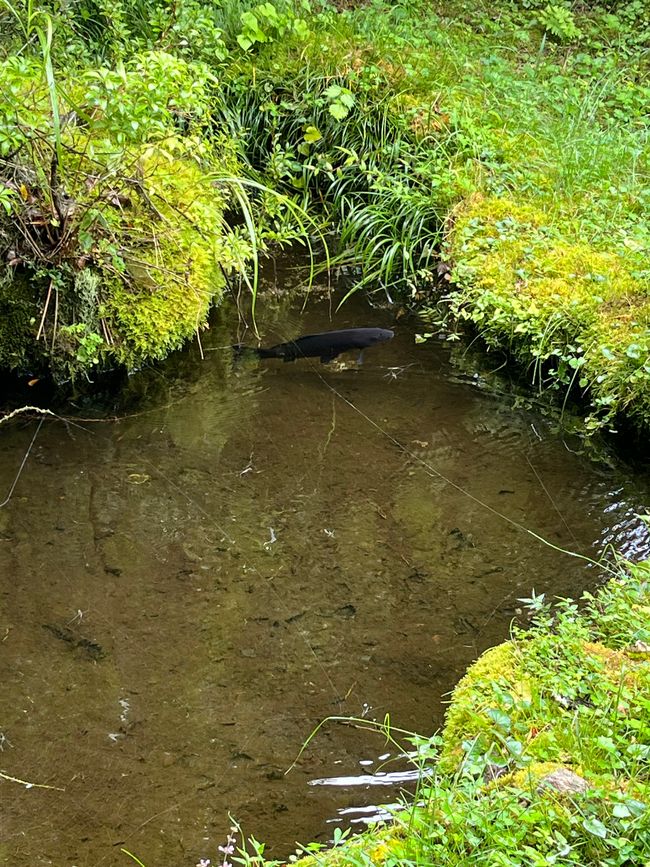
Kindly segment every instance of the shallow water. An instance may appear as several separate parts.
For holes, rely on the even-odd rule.
[[[562,547],[593,557],[612,544],[638,559],[650,550],[643,526],[634,516],[648,500],[648,482],[573,454],[538,415],[511,407],[458,374],[443,343],[414,344],[415,323],[401,319],[393,342],[368,350],[364,363],[324,367],[311,361],[233,364],[222,348],[237,339],[234,313],[224,308],[203,341],[204,361],[195,346],[160,367],[135,376],[120,399],[120,422],[44,423],[12,498],[0,511],[0,771],[19,780],[57,787],[49,790],[2,779],[1,864],[99,867],[134,863],[119,849],[132,850],[149,867],[179,867],[217,856],[233,815],[277,857],[287,856],[297,840],[329,840],[333,824],[361,823],[376,814],[375,804],[394,802],[411,774],[405,762],[390,763],[397,749],[358,727],[329,724],[311,742],[292,771],[285,774],[311,730],[329,714],[382,720],[427,734],[442,722],[445,696],[478,653],[506,637],[521,596],[577,594],[601,580],[595,569],[535,540],[496,511]],[[352,301],[330,319],[330,303],[312,300],[304,313],[271,295],[261,304],[260,325],[266,344],[295,334],[354,325],[393,326],[393,314]],[[0,500],[8,491],[37,424],[3,428],[0,440]]]

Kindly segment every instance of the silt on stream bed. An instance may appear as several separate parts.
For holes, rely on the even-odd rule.
[[[648,480],[631,480],[622,469],[600,466],[568,450],[542,418],[457,379],[444,343],[414,344],[415,324],[400,320],[395,340],[367,351],[364,363],[323,367],[313,360],[233,364],[225,346],[235,341],[233,312],[224,308],[203,340],[204,361],[194,347],[133,378],[126,394],[138,414],[113,422],[77,426],[45,422],[13,497],[0,512],[0,695],[3,711],[1,768],[6,775],[63,789],[28,788],[4,779],[0,863],[19,867],[46,864],[94,867],[132,863],[119,849],[129,848],[149,867],[190,865],[217,854],[233,815],[278,858],[292,852],[296,840],[328,840],[333,826],[373,816],[367,806],[397,800],[400,787],[381,774],[408,770],[379,759],[391,750],[380,737],[351,727],[327,725],[307,748],[296,768],[285,775],[305,739],[323,718],[333,714],[380,719],[389,711],[394,725],[427,734],[441,723],[446,695],[476,655],[505,638],[521,598],[535,592],[574,596],[603,579],[594,568],[538,542],[426,471],[423,461],[492,507],[560,546],[597,558],[611,544],[635,559],[649,552],[648,538],[636,514],[648,500]],[[259,324],[266,346],[296,334],[362,325],[393,327],[392,315],[353,299],[330,318],[331,304],[322,299],[306,306],[281,300],[261,302]],[[3,428],[0,443],[0,491],[8,490],[35,429],[32,423]]]

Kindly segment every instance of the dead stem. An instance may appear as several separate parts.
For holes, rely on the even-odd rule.
[[[63,792],[66,790],[60,787],[44,784],[34,783],[10,776],[1,771],[0,772],[0,778],[23,785],[26,789],[34,788],[38,788],[54,790]]]
[[[53,283],[51,279],[50,281],[48,291],[42,315],[41,320],[38,331],[36,337],[36,341],[39,340],[44,327],[45,320],[50,301]]]

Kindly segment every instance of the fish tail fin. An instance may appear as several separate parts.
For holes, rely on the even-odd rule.
[[[269,349],[253,347],[242,344],[236,344],[232,346],[235,360],[238,360],[246,356],[254,356],[261,359],[270,358],[275,358],[280,357],[275,346]]]
[[[240,343],[232,346],[233,353],[235,360],[239,360],[243,357],[247,355],[257,355],[258,351],[256,348],[245,345],[245,344]]]

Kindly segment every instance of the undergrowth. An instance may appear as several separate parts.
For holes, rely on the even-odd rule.
[[[427,305],[427,299],[448,295],[447,312],[482,336],[488,347],[506,348],[542,392],[557,393],[561,404],[584,405],[587,431],[614,427],[623,416],[643,431],[650,425],[649,262],[650,242],[649,128],[645,106],[650,95],[642,53],[627,42],[602,55],[592,50],[604,37],[596,15],[590,20],[591,46],[582,36],[573,49],[551,39],[535,16],[527,23],[513,8],[499,27],[484,13],[455,18],[426,4],[405,2],[388,7],[377,2],[346,13],[321,12],[317,36],[298,46],[287,43],[259,53],[255,61],[231,63],[224,80],[223,123],[239,132],[243,159],[273,182],[324,208],[339,236],[339,261],[358,269],[357,286],[379,287],[390,297]]]

